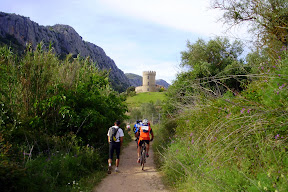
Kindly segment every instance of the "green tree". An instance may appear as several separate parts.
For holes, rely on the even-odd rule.
[[[62,185],[66,186],[69,181],[77,179],[93,171],[102,169],[102,161],[101,154],[107,146],[107,128],[111,126],[116,119],[125,120],[127,107],[122,96],[111,88],[109,81],[109,73],[105,71],[100,71],[89,58],[84,59],[79,56],[74,59],[71,54],[61,61],[53,52],[52,48],[47,49],[40,43],[34,51],[29,45],[23,57],[17,58],[8,47],[0,48],[0,129],[0,148],[1,152],[0,165],[0,186],[4,184],[4,190],[9,192],[13,189],[29,191],[39,191],[42,187],[49,191],[53,189],[47,187],[47,183],[53,183],[53,187],[60,189]],[[61,171],[58,164],[49,164],[50,159],[56,151],[77,160],[81,166],[73,170],[72,164],[60,166],[68,172]],[[44,165],[51,168],[38,168]],[[73,158],[76,153],[80,158]],[[97,147],[90,150],[91,145]],[[63,163],[67,161],[56,161]]]
[[[136,95],[135,88],[134,86],[130,86],[132,87],[128,87],[126,91],[127,96],[135,96]]]
[[[206,43],[203,39],[199,39],[196,43],[192,44],[188,41],[187,46],[188,50],[181,52],[182,56],[181,67],[188,67],[189,71],[190,79],[198,80],[202,87],[208,88],[212,91],[214,95],[221,95],[228,89],[233,89],[238,91],[242,91],[241,84],[242,78],[236,76],[239,75],[247,74],[247,70],[250,70],[243,63],[243,61],[240,57],[243,52],[243,44],[239,41],[235,41],[231,44],[227,38],[218,37]]]
[[[186,67],[187,71],[178,74],[176,79],[166,93],[168,97],[166,104],[163,108],[164,111],[170,115],[176,112],[183,110],[183,106],[187,107],[191,105],[195,106],[196,103],[200,104],[204,100],[210,97],[218,97],[223,95],[226,91],[230,91],[236,94],[243,89],[244,85],[248,82],[247,74],[251,71],[250,67],[244,63],[243,59],[240,58],[243,51],[243,46],[241,42],[235,41],[231,43],[227,38],[222,38],[218,37],[207,42],[201,39],[200,39],[192,45],[188,40],[186,51],[181,52],[182,58],[181,67]]]
[[[275,46],[275,40],[277,45],[279,42],[281,46],[283,45],[287,47],[288,43],[288,5],[287,0],[214,0],[213,7],[220,10],[224,11],[223,18],[225,23],[229,24],[231,26],[240,24],[244,22],[250,24],[250,30],[253,31],[260,40],[262,45],[267,45],[271,47]]]

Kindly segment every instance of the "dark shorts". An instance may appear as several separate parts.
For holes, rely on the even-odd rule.
[[[120,153],[120,142],[114,142],[114,143],[112,142],[110,143],[109,144],[109,159],[113,159],[113,157],[114,149],[116,152],[116,159],[119,159]]]
[[[144,142],[147,144],[149,144],[150,140],[140,140],[138,146],[141,146],[143,143]]]

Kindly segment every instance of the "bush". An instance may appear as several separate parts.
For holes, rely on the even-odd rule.
[[[287,84],[288,76],[288,64],[287,53],[283,53],[281,59],[275,64],[270,63],[266,68],[258,68],[262,71],[260,75],[256,74],[256,79],[243,91],[236,96],[232,93],[227,92],[222,98],[206,99],[201,99],[201,95],[196,95],[200,98],[196,105],[188,105],[176,114],[173,114],[176,122],[175,127],[175,134],[171,138],[171,134],[167,134],[165,140],[171,142],[162,144],[160,141],[155,147],[162,150],[163,159],[161,168],[165,174],[166,179],[170,185],[180,191],[286,191],[288,188],[286,175],[288,174],[287,149],[287,139],[288,133],[287,124],[288,88]]]
[[[102,157],[101,151],[108,151],[107,138],[107,129],[113,124],[116,119],[124,120],[127,108],[124,102],[124,98],[110,87],[107,72],[98,70],[95,64],[88,58],[84,59],[79,56],[75,59],[69,54],[63,62],[55,56],[52,49],[46,50],[40,43],[34,51],[29,45],[22,58],[17,58],[8,47],[0,48],[0,59],[1,81],[0,99],[1,155],[1,184],[5,182],[5,191],[69,191],[68,183],[73,181],[77,182],[84,176],[91,175],[93,171],[103,172],[103,165],[107,162]],[[100,146],[92,149],[91,145]]]

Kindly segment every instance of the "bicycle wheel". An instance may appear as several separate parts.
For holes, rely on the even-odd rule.
[[[145,158],[146,158],[145,154],[146,156],[146,152],[147,151],[143,150],[141,156],[141,162],[142,170],[144,170]]]

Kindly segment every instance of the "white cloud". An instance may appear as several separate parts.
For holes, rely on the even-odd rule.
[[[221,24],[216,22],[220,15],[219,11],[215,10],[209,8],[210,4],[209,5],[210,0],[144,0],[101,0],[102,4],[108,6],[116,12],[127,15],[126,16],[145,20],[159,24],[182,30],[200,34],[208,36],[221,34],[222,28]]]
[[[168,49],[168,53],[162,45],[158,48],[152,49],[152,47],[146,46],[138,42],[130,41],[125,40],[125,41],[120,43],[118,42],[112,41],[108,43],[107,42],[102,44],[102,47],[104,47],[105,53],[113,59],[118,67],[125,73],[133,73],[142,76],[142,71],[156,71],[156,79],[163,79],[171,84],[171,83],[175,78],[179,70],[177,68],[179,65],[180,53],[176,54],[172,58],[170,57],[166,58],[165,56],[170,53]],[[158,49],[164,49],[164,53],[160,53]]]
[[[218,35],[223,35],[222,32],[225,28],[221,23],[216,22],[221,15],[219,11],[208,8],[210,0],[103,0],[52,0],[48,1],[40,0],[36,2],[35,0],[10,0],[1,4],[2,11],[7,12],[12,12],[29,17],[41,25],[67,24],[73,27],[84,40],[95,44],[103,48],[107,55],[113,59],[118,67],[126,73],[134,73],[142,76],[142,71],[153,70],[157,72],[157,79],[163,79],[170,83],[175,79],[180,61],[180,52],[185,50],[187,40],[193,42],[200,38],[206,39]],[[242,36],[243,32],[236,28],[237,37]],[[227,35],[233,39],[235,37],[235,33]]]

